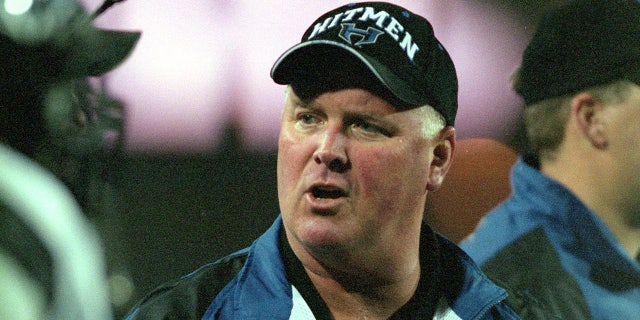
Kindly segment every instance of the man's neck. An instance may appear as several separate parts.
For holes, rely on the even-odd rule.
[[[582,162],[574,161],[571,166],[561,165],[565,162],[559,161],[543,161],[541,164],[541,171],[546,175],[557,181],[563,185],[568,189],[578,198],[596,215],[601,219],[625,250],[628,255],[634,259],[636,259],[640,253],[640,226],[635,226],[628,222],[630,218],[638,215],[637,206],[628,204],[637,200],[628,201],[622,198],[620,192],[612,187],[608,188],[600,182],[607,179],[600,177],[595,177],[587,174],[595,170]]]
[[[442,293],[439,281],[441,276],[440,257],[440,245],[433,231],[426,224],[423,229],[414,255],[403,255],[404,257],[411,256],[411,260],[391,261],[368,260],[376,263],[361,264],[360,269],[350,267],[348,273],[328,269],[301,247],[303,252],[295,254],[283,231],[281,235],[283,256],[286,262],[285,267],[291,283],[297,287],[317,317],[328,314],[335,319],[356,319],[360,318],[373,319],[387,319],[392,316],[401,319],[411,315],[419,315],[425,318],[432,318]],[[403,273],[397,273],[400,268]],[[380,270],[395,270],[386,272]]]
[[[598,215],[608,227],[609,229],[614,235],[629,256],[633,259],[637,259],[640,252],[640,228],[632,226],[624,220],[623,213],[618,210],[611,208],[599,208],[593,210],[598,210]],[[630,214],[636,215],[639,213],[634,212]]]
[[[413,271],[404,278],[391,282],[380,280],[365,274],[352,276],[329,273],[329,275],[320,275],[305,268],[309,277],[328,307],[335,319],[387,319],[410,300],[416,291],[420,278],[419,262]]]

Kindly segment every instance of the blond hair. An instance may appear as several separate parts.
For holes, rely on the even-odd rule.
[[[569,114],[571,102],[576,93],[572,93],[561,96],[547,99],[526,106],[524,113],[524,118],[526,129],[527,137],[530,143],[531,151],[538,155],[540,159],[553,159],[558,149],[564,138],[565,129]],[[634,84],[625,80],[621,80],[611,83],[592,87],[579,91],[589,93],[598,100],[606,104],[618,104],[627,99],[630,89]],[[514,87],[518,86],[518,81],[516,78],[514,82]]]

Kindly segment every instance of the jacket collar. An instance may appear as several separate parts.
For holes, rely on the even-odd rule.
[[[520,204],[524,206],[534,206],[540,215],[545,215],[554,222],[553,227],[560,230],[557,234],[571,232],[571,236],[562,237],[556,241],[557,245],[589,262],[593,268],[591,278],[602,285],[610,287],[625,283],[632,287],[640,286],[640,267],[636,261],[626,253],[614,235],[597,214],[590,209],[568,189],[558,182],[542,173],[537,167],[537,162],[533,154],[525,153],[513,167],[514,195],[526,195],[515,199]]]
[[[268,314],[270,319],[289,319],[293,305],[292,298],[292,288],[287,279],[282,257],[279,249],[280,245],[279,233],[282,228],[282,219],[279,215],[270,228],[251,245],[245,265],[236,278],[238,286],[233,290],[234,300],[234,307],[238,318],[247,319],[259,319]],[[473,319],[506,298],[507,293],[488,279],[466,253],[465,253],[454,244],[437,233],[436,239],[440,245],[441,251],[442,268],[444,272],[440,275],[443,280],[443,285],[458,288],[453,292],[448,292],[448,303],[451,309],[448,313],[457,315],[462,319]],[[460,285],[453,285],[446,281],[454,281],[457,272],[463,272],[464,276]]]

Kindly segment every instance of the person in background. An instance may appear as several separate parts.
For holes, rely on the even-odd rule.
[[[191,274],[161,286],[140,301],[126,319],[158,319],[519,319],[502,301],[507,293],[488,280],[463,251],[423,223],[426,195],[439,188],[451,164],[456,142],[454,123],[457,107],[457,76],[450,56],[434,35],[431,24],[424,18],[396,5],[380,2],[365,2],[341,6],[322,15],[305,32],[300,43],[288,50],[275,63],[270,74],[274,81],[287,86],[278,145],[277,174],[278,195],[281,213],[270,228],[249,247],[200,268]]]
[[[572,2],[554,10],[544,17],[524,53],[521,65],[514,78],[514,88],[525,100],[524,117],[531,150],[523,155],[512,170],[512,196],[485,217],[476,230],[461,245],[481,266],[490,278],[507,288],[511,295],[506,301],[525,319],[636,319],[640,313],[640,266],[638,262],[640,243],[640,107],[640,2],[633,0],[587,0]]]
[[[94,18],[115,2],[107,1],[93,14],[87,13],[79,2],[70,0],[30,1],[2,0],[0,4],[0,167],[0,245],[0,319],[66,319],[108,320],[113,318],[109,299],[101,240],[85,214],[90,204],[86,182],[90,159],[106,151],[104,137],[119,129],[120,119],[114,113],[122,106],[103,92],[95,91],[88,77],[100,75],[115,68],[129,55],[140,37],[139,32],[120,32],[97,29],[92,23]]]

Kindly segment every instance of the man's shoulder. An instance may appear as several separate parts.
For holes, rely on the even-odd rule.
[[[538,208],[532,208],[526,205],[521,205],[519,200],[511,198],[499,205],[484,216],[473,232],[460,242],[459,246],[475,260],[478,264],[483,265],[492,257],[509,245],[520,240],[533,230],[540,227],[544,227],[547,223],[545,214]]]
[[[579,285],[573,277],[563,266],[561,262],[560,253],[556,250],[542,226],[529,231],[498,251],[482,265],[482,269],[489,278],[507,290],[509,294],[507,302],[518,314],[524,318],[532,317],[542,319],[590,319],[588,308],[586,302]]]
[[[214,262],[203,265],[193,272],[176,280],[165,283],[151,292],[141,300],[126,319],[130,320],[155,319],[200,319],[216,296],[241,270],[247,258],[248,250],[244,249]]]

